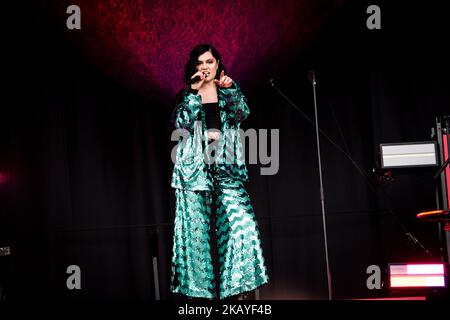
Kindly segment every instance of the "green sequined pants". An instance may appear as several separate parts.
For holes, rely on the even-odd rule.
[[[230,183],[225,180],[217,180],[213,191],[192,191],[176,189],[176,204],[172,266],[171,288],[173,292],[193,297],[212,298],[217,297],[211,250],[211,236],[210,231],[212,211],[215,207],[216,219],[216,234],[220,269],[219,298],[221,299],[255,289],[257,287],[268,282],[268,277],[262,252],[258,227],[248,194],[241,182],[234,182]]]

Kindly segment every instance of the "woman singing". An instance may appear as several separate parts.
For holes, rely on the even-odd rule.
[[[261,246],[258,227],[249,196],[244,187],[244,183],[248,178],[239,131],[241,122],[249,116],[249,109],[245,98],[236,82],[227,76],[219,54],[213,46],[206,44],[200,44],[193,49],[185,66],[184,80],[187,86],[178,94],[173,116],[176,129],[184,129],[185,134],[179,141],[171,186],[175,188],[176,204],[173,245],[171,291],[190,297],[211,298],[218,297],[222,299],[249,292],[268,282],[268,277]],[[219,270],[217,290],[211,249],[215,249]],[[212,224],[215,234],[210,231]],[[216,238],[216,243],[211,242],[212,238]]]

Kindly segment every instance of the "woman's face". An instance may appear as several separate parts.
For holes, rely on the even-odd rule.
[[[204,79],[207,81],[211,81],[215,78],[217,70],[218,70],[218,62],[214,57],[210,51],[208,51],[198,56],[198,60],[196,65],[197,71],[207,72],[209,73],[207,77]]]

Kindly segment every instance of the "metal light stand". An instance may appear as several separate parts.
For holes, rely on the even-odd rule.
[[[324,244],[326,263],[327,271],[328,293],[328,299],[332,301],[332,285],[330,267],[329,259],[328,254],[328,249],[327,232],[326,225],[325,204],[325,200],[323,184],[322,168],[321,159],[320,142],[319,133],[318,112],[316,96],[316,83],[315,70],[311,70],[309,73],[309,78],[312,84],[313,88],[314,101],[315,117],[316,138],[318,159],[318,160],[320,187],[321,206],[322,212],[322,218],[324,238]]]

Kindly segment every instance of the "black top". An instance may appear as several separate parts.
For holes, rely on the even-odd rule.
[[[205,110],[205,115],[206,127],[209,129],[219,129],[220,131],[221,126],[220,115],[220,111],[219,107],[218,102],[213,102],[215,103],[206,103],[202,104]]]

